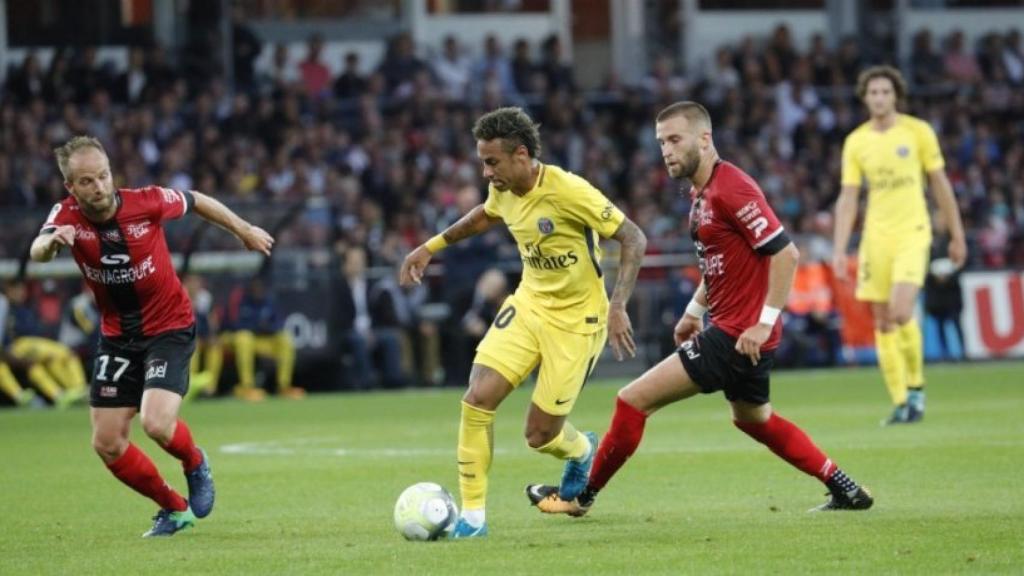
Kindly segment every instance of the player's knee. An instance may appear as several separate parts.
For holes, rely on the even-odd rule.
[[[94,450],[104,462],[109,463],[115,461],[123,455],[128,445],[127,439],[114,435],[104,435],[94,434],[92,438],[92,446]]]
[[[173,425],[176,421],[176,418],[171,418],[161,414],[143,414],[141,418],[141,422],[143,429],[147,436],[159,442],[165,443],[170,441]]]

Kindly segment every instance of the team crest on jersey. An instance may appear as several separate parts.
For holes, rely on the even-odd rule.
[[[909,154],[910,150],[909,151],[909,147],[901,145],[902,146],[897,147],[896,151],[898,156],[902,158],[906,158]]]
[[[103,237],[105,239],[112,242],[122,242],[122,237],[119,230],[115,229],[102,230],[101,234]]]
[[[145,235],[149,232],[149,222],[141,222],[139,223],[127,224],[125,231],[127,235],[134,239],[138,239]]]
[[[537,222],[538,228],[541,233],[546,235],[551,234],[554,230],[554,224],[550,219],[545,217],[540,217]]]

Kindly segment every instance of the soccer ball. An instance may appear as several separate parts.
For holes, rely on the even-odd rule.
[[[399,496],[394,509],[394,521],[396,529],[408,540],[425,541],[437,540],[445,535],[454,525],[458,517],[458,510],[450,493],[438,484],[430,482],[421,482],[408,487]]]

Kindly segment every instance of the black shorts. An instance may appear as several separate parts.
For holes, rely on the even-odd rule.
[[[756,366],[751,364],[750,358],[735,350],[736,340],[717,327],[712,325],[700,332],[695,338],[683,343],[677,351],[687,373],[703,393],[712,393],[722,390],[729,401],[742,401],[757,405],[769,402],[770,388],[770,370],[774,363],[774,351],[762,352],[760,360]]]
[[[144,391],[152,388],[165,389],[184,396],[189,387],[190,361],[196,345],[196,330],[194,325],[188,328],[170,331],[146,338],[107,338],[101,336],[95,358],[90,390],[90,406],[103,408],[126,407],[140,407]]]

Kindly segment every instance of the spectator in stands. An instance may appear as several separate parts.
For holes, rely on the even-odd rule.
[[[814,252],[805,240],[799,242],[800,260],[786,306],[784,318],[784,342],[778,353],[780,364],[812,366],[829,366],[836,365],[841,346],[838,318],[834,306],[834,300],[831,288],[831,272],[823,259],[814,257]]]
[[[295,356],[295,348],[290,334],[285,330],[275,301],[267,285],[267,279],[259,275],[249,280],[229,321],[232,332],[229,339],[232,345],[239,381],[234,392],[236,396],[248,401],[262,401],[265,396],[265,390],[255,387],[255,365],[257,356],[271,358],[276,364],[276,375],[278,395],[285,398],[298,399],[305,397],[305,390],[292,384]]]
[[[1002,56],[1004,69],[1009,80],[1013,85],[1018,87],[1024,85],[1024,47],[1022,47],[1020,30],[1014,29],[1007,36],[1004,43]]]
[[[538,85],[535,81],[535,76],[538,75],[537,67],[531,56],[531,48],[528,40],[524,38],[520,38],[515,41],[513,51],[513,57],[510,63],[513,78],[513,82],[517,91],[522,94],[529,94],[541,89],[545,88],[546,84],[542,83]]]
[[[409,33],[403,32],[394,37],[389,43],[385,56],[379,66],[378,71],[382,75],[386,85],[387,94],[402,97],[409,96],[416,75],[420,72],[428,69],[425,63],[416,56],[413,40]]]
[[[937,85],[943,81],[945,66],[942,56],[934,49],[931,30],[921,29],[914,36],[910,62],[912,69],[912,79],[915,85]]]
[[[7,332],[10,306],[6,295],[0,291],[0,391],[12,401],[17,406],[29,406],[36,397],[32,390],[22,388],[11,369],[11,365],[20,363],[17,359],[10,357],[6,350]]]
[[[83,283],[80,292],[71,298],[64,307],[62,314],[58,339],[63,344],[74,350],[77,355],[91,365],[96,349],[100,332],[100,314],[93,293],[89,287]]]
[[[462,102],[466,97],[469,84],[471,79],[472,69],[471,61],[462,51],[455,36],[447,35],[443,42],[442,52],[433,60],[433,71],[441,85],[444,97],[451,102]]]
[[[461,317],[461,324],[465,337],[463,345],[469,355],[473,353],[493,321],[505,299],[509,294],[506,277],[500,270],[492,268],[482,274],[476,284],[474,292],[472,304],[467,312]]]
[[[405,379],[402,371],[400,330],[394,329],[404,321],[411,322],[411,318],[400,311],[405,305],[404,299],[391,290],[375,290],[367,276],[367,257],[365,249],[359,246],[351,246],[344,249],[334,323],[334,329],[340,337],[345,364],[346,381],[350,387],[363,390],[379,385],[394,386]],[[378,331],[375,321],[383,324]]]
[[[946,76],[950,81],[959,84],[971,84],[981,79],[980,69],[974,55],[966,51],[964,33],[960,30],[955,30],[947,41],[947,46],[943,58]]]
[[[356,98],[365,92],[367,85],[367,80],[362,74],[360,70],[360,58],[358,53],[353,50],[345,54],[344,63],[344,67],[341,74],[334,81],[333,89],[335,97],[340,100],[346,100]]]
[[[948,257],[948,227],[940,212],[936,211],[933,216],[934,237],[930,254],[930,262],[924,288],[924,306],[926,313],[936,320],[943,360],[958,360],[962,358],[963,336],[960,319],[963,304],[960,283],[960,271]]]
[[[512,102],[520,100],[513,75],[510,61],[503,53],[500,42],[495,35],[489,34],[484,41],[483,54],[474,67],[473,81],[471,87],[477,92],[472,96],[476,100],[480,100],[485,94],[494,93],[505,95],[506,102]]]
[[[87,392],[87,380],[81,361],[71,349],[57,341],[43,336],[37,313],[32,307],[28,297],[28,287],[24,281],[16,280],[9,283],[4,290],[9,306],[9,317],[3,345],[6,349],[6,356],[18,364],[25,366],[28,377],[37,390],[56,407],[65,408],[83,399]]]
[[[320,99],[328,94],[330,87],[330,69],[320,60],[323,46],[323,39],[317,33],[309,38],[306,57],[300,64],[299,69],[305,94],[312,99]]]
[[[202,278],[195,274],[188,274],[183,282],[193,306],[196,329],[196,348],[190,360],[190,387],[184,399],[190,400],[199,395],[214,395],[217,391],[223,364],[223,345],[219,332],[220,319],[214,303],[213,295],[206,287]],[[244,392],[245,395],[258,397],[259,393]]]

